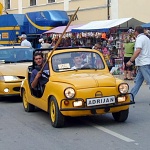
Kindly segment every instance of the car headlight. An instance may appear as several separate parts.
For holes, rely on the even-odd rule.
[[[73,88],[69,87],[70,88],[66,88],[64,91],[64,94],[66,98],[73,98],[75,95],[75,90]]]
[[[122,94],[126,94],[127,93],[129,89],[129,85],[126,83],[121,83],[118,87],[119,92]]]
[[[0,76],[0,81],[7,81],[5,82],[13,81],[17,81],[19,78],[16,76]]]

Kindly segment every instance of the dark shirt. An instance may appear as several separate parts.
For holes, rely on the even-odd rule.
[[[48,77],[44,74],[45,72],[48,76],[50,73],[49,72],[48,65],[45,65],[42,75],[39,79],[39,83],[41,86],[45,85],[48,81]],[[30,79],[30,83],[32,83],[37,74],[40,70],[42,68],[35,68],[37,69],[33,69],[31,75]]]

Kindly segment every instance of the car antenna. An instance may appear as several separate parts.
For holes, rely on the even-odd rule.
[[[53,53],[56,49],[60,43],[62,39],[62,38],[66,32],[66,31],[71,23],[74,19],[74,18],[76,15],[79,9],[79,6],[71,18],[63,32],[57,42],[50,54],[42,67],[40,71],[41,72],[43,72],[44,68],[47,63],[49,59],[52,55]]]

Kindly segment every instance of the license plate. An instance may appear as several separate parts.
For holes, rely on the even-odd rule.
[[[93,98],[87,99],[87,106],[93,106],[106,104],[110,104],[115,103],[115,96],[111,96],[107,97]]]

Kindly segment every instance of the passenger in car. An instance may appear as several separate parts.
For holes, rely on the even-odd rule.
[[[76,53],[72,53],[71,56],[73,60],[74,64],[74,66],[70,69],[76,69],[81,68],[85,65],[81,64],[83,63],[83,58],[82,58],[80,53],[74,52]]]
[[[49,76],[49,72],[48,65],[45,65],[43,72],[41,71],[41,67],[42,68],[44,63],[43,58],[43,53],[39,52],[37,53],[35,53],[34,56],[34,60],[36,64],[37,65],[35,69],[33,69],[31,75],[30,80],[31,86],[32,88],[36,88],[39,82],[40,86],[41,86],[45,85],[48,81],[48,77],[46,76]]]
[[[88,68],[86,69],[88,69],[92,67],[89,63],[90,61],[90,59],[88,58],[83,59],[83,54],[76,52],[74,53],[72,53],[71,56],[73,60],[74,66],[70,68],[72,69]]]

